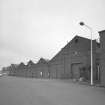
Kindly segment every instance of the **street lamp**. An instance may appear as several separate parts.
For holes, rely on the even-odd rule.
[[[92,28],[84,23],[85,22],[82,22],[78,23],[82,26],[84,26],[90,30],[91,34],[91,85],[93,85],[93,54],[92,41]]]

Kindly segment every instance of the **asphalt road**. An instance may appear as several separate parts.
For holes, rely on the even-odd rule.
[[[67,80],[68,81],[56,80],[48,80],[34,79],[30,79],[11,77],[0,77],[0,105],[105,105],[105,88],[93,87],[88,86],[84,85],[80,85],[76,83],[72,83],[71,81]]]

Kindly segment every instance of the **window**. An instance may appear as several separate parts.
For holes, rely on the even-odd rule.
[[[76,51],[75,50],[74,55],[77,55],[79,53]]]
[[[75,39],[75,43],[78,43],[78,39]]]

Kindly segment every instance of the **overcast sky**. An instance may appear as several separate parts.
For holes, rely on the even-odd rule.
[[[92,38],[98,38],[98,31],[104,30],[105,28],[105,0],[0,0],[0,68],[4,66],[10,65],[12,63],[17,63],[21,62],[21,61],[25,63],[29,61],[30,59],[34,61],[34,62],[38,61],[40,57],[45,57],[43,58],[51,59],[57,52],[61,50],[61,48],[65,46],[65,44],[72,39],[75,35],[79,35],[85,37],[90,37],[90,31],[84,27],[79,26],[78,22],[83,21],[93,29],[93,33],[94,37]]]

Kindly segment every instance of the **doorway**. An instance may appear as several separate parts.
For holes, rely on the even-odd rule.
[[[75,63],[71,65],[71,68],[72,78],[79,79],[80,77],[80,73],[81,63]]]

